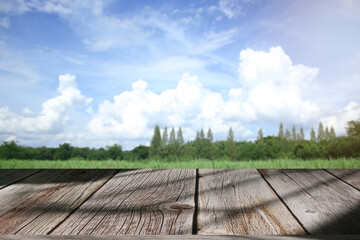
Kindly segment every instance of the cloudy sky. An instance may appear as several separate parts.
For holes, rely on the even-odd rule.
[[[16,140],[20,145],[35,146],[56,146],[60,143],[69,142],[75,146],[101,147],[116,143],[121,144],[126,150],[141,144],[149,144],[156,123],[161,127],[181,126],[186,140],[193,140],[198,129],[212,127],[215,139],[225,139],[229,127],[233,127],[236,140],[254,140],[261,126],[265,135],[276,135],[280,121],[289,129],[294,124],[297,128],[304,127],[308,139],[311,127],[317,127],[319,121],[334,127],[338,135],[343,134],[346,121],[360,118],[360,0],[304,0],[300,1],[274,0],[152,1],[116,0],[0,0],[0,141]]]

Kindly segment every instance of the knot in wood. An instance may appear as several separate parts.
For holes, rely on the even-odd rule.
[[[193,207],[192,205],[186,204],[174,204],[169,207],[172,209],[181,210],[185,210],[192,209]]]

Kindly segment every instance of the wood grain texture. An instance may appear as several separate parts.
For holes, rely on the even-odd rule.
[[[88,197],[95,191],[99,189],[106,181],[116,173],[114,170],[44,170],[7,187],[0,190],[0,234],[46,234],[50,231],[66,217]]]
[[[356,235],[317,235],[283,236],[276,235],[272,236],[264,235],[266,236],[256,235],[251,236],[249,235],[244,236],[238,235],[208,235],[204,236],[198,235],[183,235],[180,237],[176,235],[141,235],[113,236],[109,235],[101,236],[84,235],[82,236],[68,235],[54,236],[45,235],[39,236],[0,236],[0,240],[106,240],[158,240],[156,239],[165,240],[172,240],[176,239],[191,240],[232,240],[358,240],[360,236]]]
[[[194,209],[195,205],[194,201],[196,170],[189,169],[151,170],[143,169],[141,170],[122,171],[118,173],[110,180],[63,223],[51,233],[55,235],[59,234],[72,235],[105,235],[146,234],[191,234],[192,230]]]
[[[359,190],[360,190],[360,170],[358,169],[328,169],[325,171],[327,171],[351,185]]]
[[[13,183],[23,179],[31,175],[40,171],[42,170],[23,169],[2,169],[4,170],[0,170],[0,189],[1,189]]]
[[[198,234],[240,234],[244,235],[251,234],[279,234],[296,235],[305,234],[305,232],[288,210],[285,205],[281,202],[257,170],[253,169],[231,170],[201,170],[199,172],[199,208],[197,222],[198,220]]]
[[[360,191],[350,186],[327,172],[323,170],[277,170],[262,170],[260,171],[267,180],[310,234],[360,234]]]

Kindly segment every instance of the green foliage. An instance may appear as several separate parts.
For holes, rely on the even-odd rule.
[[[310,136],[310,140],[313,142],[317,141],[316,140],[316,134],[313,128],[311,128]]]
[[[177,133],[177,137],[176,141],[177,143],[180,147],[183,146],[184,142],[182,131],[181,127],[180,126]]]
[[[346,131],[348,136],[351,137],[360,137],[360,118],[357,120],[348,121],[347,124]]]
[[[62,145],[61,143],[55,153],[55,159],[60,160],[67,160],[71,157],[72,149],[72,145],[71,147],[70,143],[63,143]]]
[[[278,137],[280,138],[284,138],[284,130],[283,125],[281,122],[279,126]]]
[[[139,147],[136,147],[131,151],[134,157],[133,159],[142,160],[147,159],[149,156],[149,147],[141,145],[137,146]],[[124,157],[124,159],[128,159],[126,158]]]
[[[325,133],[324,128],[322,122],[319,122],[318,131],[317,141],[320,141],[318,142],[325,140]]]
[[[231,126],[228,132],[226,144],[225,148],[227,156],[231,159],[233,160],[236,159],[236,152],[234,140],[234,134],[232,129]]]
[[[206,137],[211,144],[213,141],[213,134],[211,129],[210,126],[207,133],[207,137]]]
[[[158,125],[156,125],[154,129],[154,133],[150,144],[149,155],[150,157],[155,158],[160,156],[161,154],[162,146],[162,142],[160,133],[160,129]],[[169,142],[170,144],[170,141]]]
[[[298,139],[299,140],[301,141],[305,139],[305,136],[304,131],[302,126],[300,129],[300,131]]]
[[[0,155],[2,159],[21,158],[26,156],[23,156],[23,151],[21,151],[21,147],[17,145],[15,141],[8,141],[10,142],[4,141],[1,145],[0,151]]]
[[[296,141],[297,139],[297,135],[295,125],[293,125],[292,128],[291,139],[292,141]]]
[[[258,141],[261,141],[263,138],[263,133],[262,128],[259,128],[257,138]]]
[[[165,147],[168,143],[168,138],[167,127],[165,127],[163,132],[162,139],[162,147]]]
[[[213,134],[210,127],[205,137],[203,128],[197,132],[195,140],[184,143],[182,131],[180,126],[175,136],[175,127],[171,129],[169,138],[167,141],[167,128],[162,132],[163,140],[162,142],[159,126],[155,127],[153,136],[150,147],[144,146],[139,146],[130,151],[122,151],[122,147],[116,144],[99,149],[84,147],[82,148],[74,147],[69,143],[60,144],[57,148],[48,148],[44,146],[36,148],[21,146],[14,141],[4,142],[0,145],[0,159],[18,159],[59,160],[82,160],[88,161],[95,160],[120,160],[148,161],[149,158],[153,160],[177,160],[182,161],[185,159],[206,159],[211,160],[226,159],[234,161],[247,161],[261,159],[271,160],[281,158],[310,160],[308,159],[323,158],[331,159],[338,158],[360,158],[360,138],[357,134],[357,123],[360,121],[350,121],[347,126],[348,136],[336,137],[334,128],[326,126],[325,129],[320,121],[319,126],[319,132],[317,138],[314,129],[311,129],[310,140],[305,140],[304,131],[301,126],[299,133],[296,132],[295,126],[293,126],[291,133],[287,128],[285,134],[281,134],[284,127],[280,124],[278,137],[270,136],[264,137],[261,127],[259,129],[257,141],[235,141],[232,128],[229,129],[228,135],[226,141],[222,140],[213,142]]]
[[[106,147],[107,151],[106,155],[108,159],[116,160],[120,160],[123,159],[123,155],[122,148],[120,145],[115,144],[111,146],[108,146]]]

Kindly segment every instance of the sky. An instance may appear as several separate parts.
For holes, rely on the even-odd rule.
[[[176,0],[172,1],[118,0],[0,0],[0,141],[17,141],[19,145],[52,147],[67,142],[75,146],[103,147],[118,143],[127,151],[141,144],[149,145],[156,123],[162,128],[181,127],[186,141],[195,139],[196,131],[211,127],[215,140],[226,139],[227,131],[231,126],[236,140],[255,140],[260,126],[265,135],[276,135],[281,121],[289,130],[293,125],[299,130],[303,126],[307,139],[311,128],[317,129],[320,120],[326,126],[333,126],[338,136],[344,134],[347,121],[359,119],[360,112],[360,0],[304,0],[298,1],[276,0],[225,0],[199,1]]]

